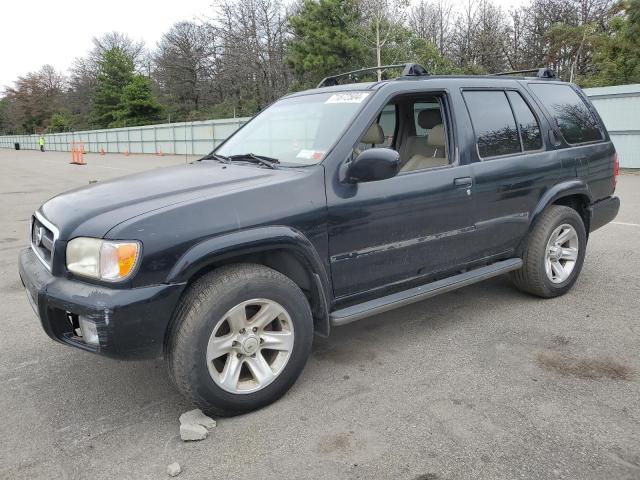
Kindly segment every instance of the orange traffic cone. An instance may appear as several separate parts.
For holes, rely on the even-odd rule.
[[[72,162],[71,160],[70,164],[76,164],[76,150],[75,143],[73,142],[71,142],[71,152]]]
[[[77,146],[75,142],[72,142],[71,145],[72,160],[69,164],[80,165],[86,165],[83,158],[83,153],[84,148],[83,144]]]
[[[100,155],[103,156],[105,155],[105,152],[103,147],[101,147],[100,151]]]
[[[158,156],[162,156],[164,155],[162,149],[159,149],[159,152],[157,154]]]
[[[124,155],[127,156],[129,156],[129,150],[127,149],[124,150]]]
[[[85,144],[81,143],[78,156],[78,164],[81,165],[86,165],[86,163],[84,160],[84,145]]]

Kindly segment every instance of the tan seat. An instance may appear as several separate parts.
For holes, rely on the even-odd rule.
[[[410,159],[416,155],[427,155],[429,148],[426,136],[419,136],[408,136],[402,149],[401,150],[401,158],[405,160]],[[426,130],[430,130],[435,126],[442,123],[442,118],[439,109],[426,109],[419,112],[417,122],[420,127]]]
[[[373,123],[369,128],[360,141],[359,145],[354,150],[355,156],[359,155],[364,150],[365,150],[372,145],[378,145],[384,143],[384,133],[381,127],[378,123]],[[363,145],[366,145],[366,148],[363,148]]]
[[[384,143],[384,133],[382,127],[377,123],[373,123],[369,128],[359,143],[370,145],[375,145]]]
[[[414,155],[403,165],[400,171],[402,172],[418,170],[443,166],[447,165],[448,161],[446,151],[446,138],[443,124],[438,124],[433,127],[429,133],[425,148],[422,152]]]

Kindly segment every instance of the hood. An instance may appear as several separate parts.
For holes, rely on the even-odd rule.
[[[267,183],[280,181],[283,176],[295,175],[296,171],[284,169],[271,170],[251,165],[224,165],[214,161],[202,161],[178,166],[158,169],[94,184],[64,193],[50,199],[40,208],[40,212],[59,229],[59,238],[64,241],[77,236],[87,236],[102,237],[112,228],[120,223],[153,210],[201,198],[222,195],[239,190],[247,190]]]

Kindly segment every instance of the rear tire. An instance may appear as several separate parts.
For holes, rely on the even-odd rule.
[[[587,240],[585,228],[582,218],[574,209],[565,206],[553,205],[543,212],[532,230],[526,239],[523,251],[523,265],[521,269],[510,273],[510,277],[517,288],[524,292],[545,298],[550,298],[562,295],[569,291],[577,279],[582,267],[585,255]]]
[[[313,334],[313,321],[308,301],[298,286],[288,277],[263,265],[251,264],[237,264],[222,267],[203,276],[192,285],[183,297],[177,309],[167,343],[166,360],[169,375],[181,393],[204,411],[212,415],[229,416],[245,413],[265,406],[277,400],[293,385],[303,369],[311,350]]]

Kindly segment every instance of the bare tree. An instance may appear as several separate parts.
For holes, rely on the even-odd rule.
[[[375,52],[376,60],[376,66],[382,66],[381,62],[382,50],[390,39],[398,30],[402,28],[407,14],[408,0],[364,0],[360,2],[360,6],[365,23],[362,36],[365,44],[369,48]],[[378,81],[382,80],[382,70],[377,70]]]
[[[18,78],[12,87],[6,88],[6,98],[9,104],[8,115],[12,124],[19,129],[25,132],[31,133],[35,130],[44,128],[53,114],[59,111],[63,104],[63,98],[67,83],[65,76],[56,70],[50,65],[45,65],[37,72],[31,72]]]
[[[222,0],[215,5],[216,14],[209,23],[217,38],[218,56],[215,73],[218,95],[226,101],[231,100],[241,108],[254,111],[262,108],[286,92],[291,80],[291,75],[285,63],[287,26],[284,5],[280,0]]]
[[[435,0],[431,2],[422,0],[414,5],[410,10],[408,17],[408,23],[410,30],[419,37],[431,41],[437,48],[440,55],[445,55],[448,51],[448,47],[451,31],[451,23],[453,12],[453,5],[447,0]]]
[[[208,25],[191,22],[178,22],[161,38],[154,57],[155,70],[153,75],[157,82],[160,92],[167,103],[177,106],[179,111],[183,114],[187,114],[192,111],[196,111],[210,103],[211,84],[214,73],[217,58],[215,36],[212,28]]]
[[[92,39],[93,47],[88,56],[88,62],[93,65],[97,65],[102,60],[104,53],[115,48],[119,48],[125,52],[132,59],[137,70],[142,73],[147,64],[148,56],[144,42],[140,40],[134,40],[126,34],[114,31]]]

